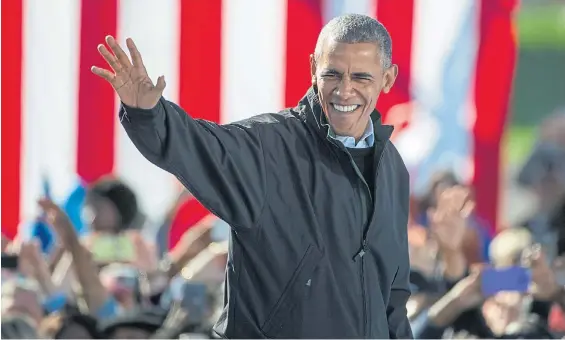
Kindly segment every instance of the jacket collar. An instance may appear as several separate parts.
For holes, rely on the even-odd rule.
[[[308,91],[304,97],[299,101],[299,106],[304,108],[299,111],[307,123],[314,128],[323,139],[327,139],[329,126],[326,116],[323,111],[317,92],[317,88],[313,85]],[[371,119],[373,123],[374,133],[376,141],[381,142],[389,140],[394,129],[393,126],[382,124],[380,113],[375,109],[371,114]]]

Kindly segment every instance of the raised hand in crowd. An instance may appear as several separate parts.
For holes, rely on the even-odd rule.
[[[169,253],[168,257],[171,262],[171,266],[168,275],[172,277],[180,272],[181,268],[194,258],[210,245],[211,241],[211,231],[217,217],[213,215],[209,215],[205,217],[196,225],[185,232],[177,244]]]
[[[558,280],[558,273],[563,270],[563,260],[560,256],[551,265],[546,257],[542,247],[538,243],[524,251],[522,259],[522,265],[530,267],[532,278],[531,291],[532,295],[536,300],[556,303],[560,307],[562,311],[565,311],[565,289],[562,282]]]
[[[146,270],[146,280],[142,280],[142,294],[148,297],[163,291],[167,286],[172,278],[179,274],[184,266],[193,260],[209,246],[211,242],[211,230],[217,218],[214,214],[205,217],[194,226],[186,231],[180,240],[173,249],[166,254],[164,258],[155,266],[150,266],[155,270]]]
[[[72,223],[66,214],[59,206],[49,199],[43,198],[37,202],[45,214],[47,223],[54,229],[60,240],[62,246],[68,250],[68,248],[77,246],[79,242],[78,236]]]
[[[561,288],[557,282],[555,274],[544,253],[540,245],[537,244],[523,251],[522,265],[529,267],[531,269],[532,281],[531,290],[532,294],[537,300],[548,301],[553,301],[561,291]]]
[[[428,210],[428,215],[432,234],[438,245],[440,254],[444,267],[444,275],[450,279],[458,279],[466,272],[467,264],[463,250],[463,241],[468,234],[467,219],[473,210],[475,204],[470,198],[470,194],[469,189],[461,186],[456,186],[445,189],[439,196],[437,206]]]
[[[102,284],[98,275],[98,269],[97,265],[94,261],[91,253],[81,244],[77,234],[69,218],[59,206],[49,199],[45,198],[39,200],[39,204],[46,216],[48,223],[52,226],[66,251],[70,253],[72,257],[72,265],[77,279],[81,287],[83,296],[89,311],[96,314],[105,304],[109,297],[109,293],[105,289]]]
[[[445,190],[439,197],[436,208],[429,208],[428,213],[429,219],[432,232],[436,238],[443,251],[460,251],[463,242],[467,225],[467,218],[474,208],[474,203],[470,199],[470,194],[468,189],[460,186],[455,186]]]
[[[106,42],[112,51],[110,51],[102,43],[98,47],[98,51],[113,70],[109,70],[94,66],[91,68],[92,72],[110,83],[118,95],[123,104],[132,108],[150,109],[156,106],[166,86],[164,76],[159,77],[155,85],[148,75],[140,54],[131,38],[126,39],[126,44],[129,50],[131,57],[131,62],[130,59],[112,36],[106,36]]]

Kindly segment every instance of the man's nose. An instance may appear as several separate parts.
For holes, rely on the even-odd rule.
[[[346,100],[354,96],[355,94],[352,84],[351,80],[347,77],[343,77],[341,81],[340,81],[336,90],[336,95],[342,99],[342,100]]]

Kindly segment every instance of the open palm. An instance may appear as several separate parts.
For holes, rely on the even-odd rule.
[[[132,39],[128,37],[126,44],[130,52],[131,57],[131,61],[123,50],[112,36],[106,36],[106,43],[111,48],[111,52],[102,44],[98,45],[98,50],[109,65],[112,70],[109,70],[94,66],[91,68],[92,72],[110,83],[124,104],[131,107],[145,109],[152,109],[158,102],[166,85],[163,76],[159,77],[156,84],[152,82],[148,75],[140,54]]]

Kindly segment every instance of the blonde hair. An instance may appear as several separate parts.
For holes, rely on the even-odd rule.
[[[489,255],[491,263],[495,267],[504,267],[519,264],[523,251],[533,243],[533,239],[532,235],[528,229],[521,227],[516,227],[503,230],[493,239],[489,247]]]

